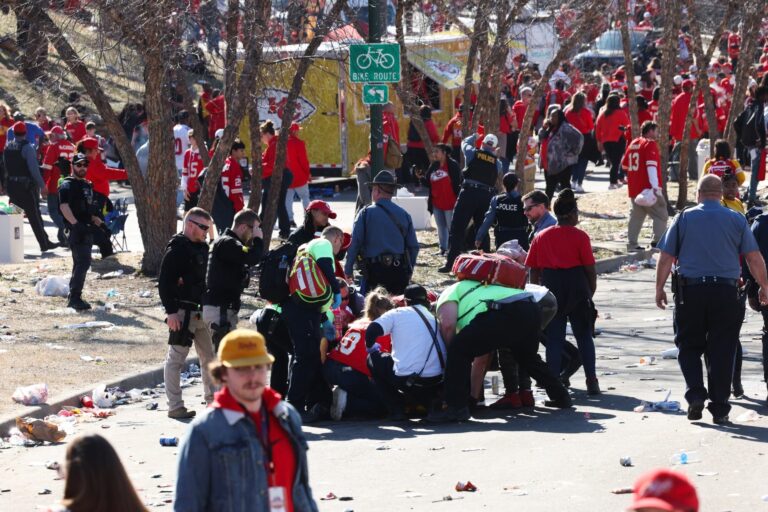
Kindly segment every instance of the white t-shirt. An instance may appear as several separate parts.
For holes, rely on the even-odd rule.
[[[423,321],[413,307],[402,307],[388,311],[374,322],[381,326],[385,334],[390,334],[392,343],[392,356],[394,363],[394,373],[398,376],[406,376],[421,373],[421,377],[434,377],[442,374],[440,362],[430,333]],[[434,316],[424,306],[415,306],[422,312],[436,333],[440,349],[443,356],[443,361],[447,360],[447,352]]]
[[[173,127],[174,137],[174,146],[176,166],[177,170],[181,171],[183,169],[184,153],[189,147],[189,137],[188,133],[191,127],[181,124],[177,124]]]

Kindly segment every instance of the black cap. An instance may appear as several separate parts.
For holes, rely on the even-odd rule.
[[[72,161],[73,165],[79,163],[83,162],[87,163],[88,161],[86,157],[83,153],[79,153],[75,154]]]
[[[374,178],[374,180],[368,183],[369,186],[376,185],[386,185],[394,187],[398,187],[394,173],[384,170],[378,173]]]
[[[412,284],[407,286],[404,292],[404,297],[408,305],[414,305],[419,304],[424,305],[428,307],[430,304],[428,298],[426,289],[422,286],[417,284]]]

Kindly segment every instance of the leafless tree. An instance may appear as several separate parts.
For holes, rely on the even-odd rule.
[[[628,102],[632,133],[635,137],[640,135],[640,127],[638,118],[637,95],[635,88],[635,75],[630,35],[629,30],[629,18],[627,9],[621,2],[618,9],[619,20],[621,24],[620,30],[625,61],[625,73],[627,86]]]

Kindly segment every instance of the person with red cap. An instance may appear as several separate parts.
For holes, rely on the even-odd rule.
[[[67,240],[64,232],[65,226],[64,221],[59,210],[59,200],[58,191],[60,177],[69,175],[71,171],[71,161],[76,152],[74,144],[67,140],[65,131],[59,126],[53,126],[48,134],[48,138],[50,142],[47,146],[41,167],[43,172],[43,179],[46,183],[48,214],[58,228],[58,240],[61,245],[67,245]]]
[[[45,190],[45,183],[40,173],[35,148],[27,139],[27,130],[24,121],[18,121],[13,126],[14,140],[8,142],[3,152],[4,170],[3,174],[0,178],[0,189],[6,189],[10,202],[22,209],[25,213],[42,252],[56,248],[59,244],[51,242],[44,228],[43,222],[39,207],[39,202],[41,191]]]
[[[293,179],[287,191],[285,200],[285,204],[291,227],[295,227],[294,219],[293,204],[294,198],[297,197],[301,200],[303,208],[306,209],[310,202],[309,183],[311,180],[310,167],[305,142],[297,136],[301,128],[298,123],[293,122],[290,126],[286,149],[286,166],[292,173]]]
[[[128,176],[126,170],[108,167],[102,161],[98,139],[87,137],[80,141],[77,145],[78,152],[85,154],[89,163],[86,179],[92,182],[94,191],[94,199],[102,211],[107,204],[110,192],[109,181],[115,181],[128,180]]]
[[[312,240],[318,236],[329,224],[329,219],[336,219],[337,215],[331,208],[327,202],[320,200],[313,200],[306,206],[304,221],[302,226],[293,231],[287,241],[299,246]]]
[[[666,469],[656,469],[641,475],[635,483],[633,491],[633,502],[627,510],[642,512],[699,512],[699,501],[696,490],[687,476],[679,472]]]

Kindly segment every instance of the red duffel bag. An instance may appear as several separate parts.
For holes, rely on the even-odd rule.
[[[480,251],[472,251],[472,252],[460,255],[455,261],[452,268],[452,273],[460,280],[470,280],[490,284],[495,284],[524,290],[527,278],[527,270],[525,266],[504,255],[493,253],[484,253]]]

